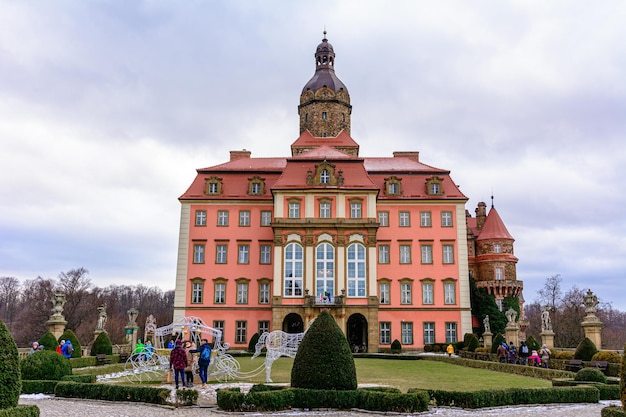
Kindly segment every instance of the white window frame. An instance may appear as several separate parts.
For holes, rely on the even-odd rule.
[[[423,282],[422,285],[422,304],[427,305],[433,305],[434,303],[434,283],[429,281],[430,282]]]
[[[389,227],[389,212],[387,211],[379,211],[378,214],[378,218],[379,226],[382,227]]]
[[[214,304],[224,304],[225,302],[225,298],[226,284],[224,283],[215,283],[214,286]]]
[[[239,211],[239,226],[247,227],[250,226],[250,217],[251,215],[249,210],[243,210]]]
[[[453,343],[458,341],[458,336],[457,323],[455,322],[447,322],[445,323],[446,339],[446,343]]]
[[[504,280],[505,275],[504,270],[504,268],[500,266],[496,267],[495,268],[495,279],[498,281]]]
[[[315,281],[315,292],[316,300],[320,300],[323,302],[329,302],[330,298],[327,297],[334,297],[335,293],[335,248],[330,244],[325,242],[318,245],[315,249],[316,262]]]
[[[263,210],[265,211],[261,211],[261,226],[271,226],[272,213],[271,211],[267,211]]]
[[[452,305],[456,304],[456,284],[452,282],[444,282],[443,287],[444,285],[444,304],[448,305]]]
[[[247,341],[247,322],[245,321],[239,321],[239,320],[235,322],[236,328],[235,343],[238,344],[245,344]]]
[[[259,304],[270,304],[270,283],[260,283],[259,286]]]
[[[422,244],[420,248],[421,254],[421,263],[424,264],[433,264],[433,248],[431,244]]]
[[[432,219],[431,212],[429,211],[421,211],[420,214],[420,227],[432,227]]]
[[[378,247],[378,263],[381,264],[389,264],[390,262],[390,245],[386,244],[380,244]]]
[[[453,222],[452,211],[442,211],[441,214],[441,226],[444,227],[451,227],[453,226]]]
[[[288,214],[289,218],[300,218],[300,203],[298,202],[290,202],[288,205]]]
[[[228,226],[229,222],[229,212],[226,210],[218,210],[217,217],[217,225],[220,226]]]
[[[379,322],[379,344],[384,345],[390,345],[391,343],[391,322]]]
[[[408,282],[402,282],[401,284],[400,282],[401,298],[401,304],[405,305],[409,305],[412,304],[412,283]]]
[[[228,245],[224,244],[217,244],[216,247],[216,264],[226,264],[227,262],[228,249]]]
[[[346,263],[347,269],[347,297],[366,297],[367,264],[366,263],[367,259],[365,246],[360,243],[353,243],[347,247],[347,259]]]
[[[362,203],[360,202],[351,202],[350,205],[350,218],[362,218]]]
[[[239,244],[238,247],[238,264],[249,264],[250,258],[250,245],[246,244]]]
[[[206,210],[196,210],[195,222],[195,226],[206,226],[207,214]]]
[[[237,304],[248,304],[249,283],[245,282],[240,282],[238,283],[237,284]]]
[[[434,344],[436,339],[435,338],[435,323],[433,322],[424,322],[423,325],[424,340],[424,344]]]
[[[192,285],[192,298],[191,303],[194,304],[202,304],[203,300],[203,291],[204,283],[200,282],[193,282]]]
[[[331,207],[331,203],[329,202],[320,202],[319,205],[320,214],[320,218],[331,218],[331,212],[332,214]]]
[[[400,211],[399,214],[399,227],[410,227],[410,212],[408,211]]]
[[[410,264],[411,262],[411,245],[405,244],[401,244],[399,247],[400,254],[399,263],[402,264]]]
[[[444,244],[442,247],[442,260],[443,264],[454,264],[454,245],[450,244]]]
[[[386,304],[386,305],[390,304],[390,283],[386,282],[381,282],[383,283],[379,283],[379,299],[380,304]]]
[[[330,181],[330,174],[328,170],[326,169],[322,169],[320,172],[320,183],[323,184],[328,184]]]
[[[405,321],[401,323],[401,341],[402,345],[413,345],[413,339],[414,341],[413,332],[413,322],[407,322]]]
[[[205,262],[205,245],[203,244],[194,244],[193,247],[193,263],[196,264],[204,264]]]
[[[271,260],[272,246],[270,245],[262,244],[264,245],[260,245],[260,256],[259,263],[262,264],[271,264]]]
[[[290,243],[285,247],[284,254],[284,297],[302,297],[303,279],[303,270],[304,264],[303,257],[304,253],[303,248],[299,243]]]

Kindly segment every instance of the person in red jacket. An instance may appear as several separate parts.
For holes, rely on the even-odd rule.
[[[187,365],[187,355],[185,350],[183,349],[181,340],[176,340],[175,348],[171,351],[170,358],[170,369],[173,369],[176,389],[180,388],[179,387],[179,375],[183,387],[185,387],[185,375],[184,370]]]

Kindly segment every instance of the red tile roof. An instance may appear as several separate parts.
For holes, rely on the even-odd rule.
[[[514,241],[514,238],[510,234],[506,228],[496,209],[492,207],[489,212],[486,219],[482,229],[476,240],[497,239],[505,239]]]

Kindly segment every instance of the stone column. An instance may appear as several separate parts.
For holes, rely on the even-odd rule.
[[[581,324],[583,328],[586,337],[593,341],[597,349],[600,350],[602,342],[601,337],[602,322],[599,319],[595,314],[598,303],[597,297],[593,294],[590,288],[584,298],[584,303],[587,313]]]
[[[540,333],[542,346],[544,344],[549,348],[554,348],[554,339],[555,333],[551,330],[545,330]]]
[[[493,340],[493,333],[490,332],[486,332],[482,334],[484,346],[485,348],[489,348],[492,346]]]
[[[520,327],[516,320],[517,313],[514,309],[510,308],[506,311],[505,315],[507,318],[507,326],[505,327],[505,331],[506,343],[515,345],[516,347],[519,346],[519,340],[520,342],[519,333]]]
[[[62,314],[64,305],[66,302],[65,294],[61,291],[57,290],[54,295],[52,302],[53,303],[52,314],[47,322],[48,327],[48,331],[54,335],[56,339],[59,339],[65,330],[65,326],[67,322]]]

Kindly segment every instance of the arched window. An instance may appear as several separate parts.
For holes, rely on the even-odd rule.
[[[289,297],[302,296],[303,278],[303,250],[302,246],[296,243],[292,243],[285,246],[284,267],[284,296]]]
[[[328,243],[322,243],[316,247],[316,301],[321,302],[331,302],[334,298],[334,284],[335,270],[334,247]]]
[[[347,295],[350,297],[365,297],[366,293],[366,251],[364,245],[358,243],[354,243],[348,247],[347,272],[347,280],[348,290]]]

